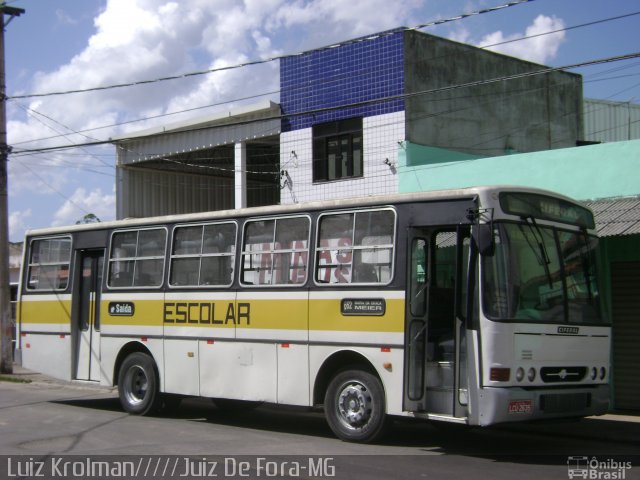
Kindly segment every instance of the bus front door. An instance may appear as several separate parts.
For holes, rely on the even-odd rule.
[[[73,293],[77,293],[76,310],[74,317],[76,354],[75,363],[75,379],[81,380],[100,381],[100,296],[103,272],[104,251],[81,251],[78,258],[81,271]]]
[[[409,233],[408,281],[406,306],[404,408],[409,411],[438,415],[460,417],[465,415],[466,396],[454,393],[466,389],[466,380],[461,378],[466,364],[465,343],[464,322],[458,317],[456,305],[461,303],[461,298],[466,287],[465,273],[469,241],[466,229],[424,229],[412,228]]]

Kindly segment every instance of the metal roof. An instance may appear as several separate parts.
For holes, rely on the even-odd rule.
[[[281,125],[279,104],[266,100],[253,105],[241,107],[228,111],[173,124],[161,126],[139,132],[116,137],[111,140],[117,145],[118,165],[127,165],[197,151],[210,149],[223,145],[232,145],[237,142],[258,140],[280,134]]]
[[[635,197],[622,197],[596,200],[584,202],[586,206],[592,209],[595,215],[596,227],[599,235],[603,237],[631,235],[640,233],[640,196]]]
[[[585,140],[600,142],[608,142],[632,140],[640,138],[640,105],[637,101],[619,102],[586,98],[584,101],[584,124]]]

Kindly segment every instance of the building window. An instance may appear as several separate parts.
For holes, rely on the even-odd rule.
[[[363,176],[363,147],[362,118],[352,118],[313,126],[313,182],[321,182],[352,178]]]

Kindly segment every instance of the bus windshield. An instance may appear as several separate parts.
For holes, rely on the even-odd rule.
[[[596,279],[596,255],[598,240],[582,232],[572,232],[539,226],[532,217],[521,223],[496,224],[494,233],[495,245],[494,255],[483,257],[482,270],[483,310],[490,319],[534,322],[582,324],[602,324],[606,322],[601,311],[600,296]]]

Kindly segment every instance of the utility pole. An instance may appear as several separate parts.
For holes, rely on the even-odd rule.
[[[7,143],[6,110],[5,50],[4,41],[4,34],[5,28],[13,18],[18,16],[25,12],[23,9],[7,6],[3,0],[0,4],[0,19],[2,23],[0,27],[0,348],[0,373],[13,373],[12,344],[12,335],[9,275],[9,255],[8,214],[8,186],[7,163],[10,148]],[[5,15],[10,16],[5,23]]]

